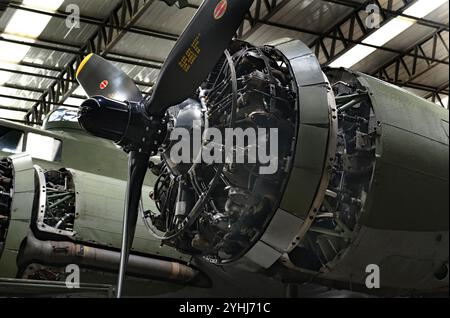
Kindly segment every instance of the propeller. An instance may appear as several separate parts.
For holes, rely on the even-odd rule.
[[[114,100],[125,101],[125,100],[138,102],[142,100],[142,95],[133,80],[128,75],[111,63],[98,55],[92,53],[84,58],[77,70],[76,77],[88,96],[103,96]]]
[[[129,153],[128,170],[128,180],[127,187],[124,210],[122,234],[122,240],[117,293],[118,299],[122,294],[124,277],[133,240],[135,233],[138,214],[138,210],[143,183],[150,158],[150,155],[137,151],[132,151]]]
[[[253,2],[253,0],[205,0],[200,7],[182,34],[166,59],[154,88],[150,102],[146,104],[147,114],[162,114],[169,107],[180,103],[193,94],[205,79],[224,52]]]
[[[167,108],[180,103],[194,94],[223,54],[254,0],[205,0],[200,7],[180,37],[164,63],[149,100],[142,100],[142,95],[136,104],[139,90],[128,76],[105,60],[95,55],[87,56],[77,72],[77,80],[91,98],[82,104],[79,114],[80,125],[94,135],[112,140],[129,153],[128,178],[123,224],[121,254],[117,293],[117,297],[121,297],[126,267],[135,232],[141,191],[150,156],[154,155],[164,139],[166,131],[164,115]],[[121,96],[120,101],[127,100],[127,102],[119,102],[117,96]]]

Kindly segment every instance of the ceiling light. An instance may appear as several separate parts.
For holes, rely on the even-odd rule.
[[[33,12],[25,11],[21,10],[17,10],[12,17],[9,22],[3,33],[17,35],[32,38],[36,38],[40,35],[47,25],[51,18],[51,16],[46,15]]]
[[[8,81],[10,77],[10,74],[6,72],[2,72],[4,71],[0,72],[0,85],[2,85]]]
[[[0,109],[0,118],[4,118],[7,120],[11,119],[22,120],[24,116],[24,114],[23,112],[8,110]],[[2,106],[4,106],[3,104]]]
[[[376,48],[359,44],[352,48],[347,52],[343,55],[330,64],[330,67],[336,67],[336,68],[340,67],[349,68],[363,59],[375,51],[376,51]]]
[[[38,9],[43,9],[55,11],[59,8],[64,1],[65,0],[44,0],[46,1],[38,0],[23,0],[22,4],[31,7]]]
[[[10,107],[15,106],[14,104],[14,100],[13,100],[9,98],[4,97],[0,97],[0,104],[1,106]]]
[[[364,44],[359,44],[354,47],[331,63],[330,63],[329,67],[340,67],[349,68],[362,60],[366,57],[374,52],[376,48],[363,45],[366,44],[378,46],[382,46],[416,23],[416,21],[402,17],[396,17],[384,25],[361,42]],[[422,18],[436,9],[448,0],[418,0],[418,1],[402,12],[406,15]]]
[[[0,61],[2,62],[13,63],[17,63],[21,61],[25,56],[29,50],[30,48],[29,46],[8,42],[1,41],[0,44]]]
[[[0,86],[0,94],[5,95],[17,95],[17,91],[14,89],[8,87],[4,87]]]
[[[1,36],[6,39],[13,39],[25,42],[33,43],[49,23],[51,16],[23,10],[15,10],[14,13],[6,26]],[[0,41],[0,63],[5,64],[1,62],[17,64],[24,59],[30,48],[29,46],[5,41]],[[48,0],[44,1],[40,0],[24,0],[21,4],[37,9],[43,9],[55,12],[62,4],[65,0]],[[0,75],[0,85],[4,84],[10,79],[11,75],[3,71]]]
[[[407,29],[414,24],[413,20],[403,18],[399,17],[392,20],[387,23],[365,39],[361,42],[363,43],[377,46],[381,46],[388,42]]]
[[[419,0],[407,9],[402,12],[406,15],[408,15],[413,16],[417,18],[422,18],[429,14],[436,9],[448,1],[449,0]]]
[[[65,104],[73,106],[79,106],[83,103],[84,99],[74,98],[75,97],[70,97],[65,100]]]

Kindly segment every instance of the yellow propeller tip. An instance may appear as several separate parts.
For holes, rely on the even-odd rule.
[[[80,73],[84,67],[88,62],[93,55],[93,53],[91,53],[85,57],[78,68],[76,72],[76,77],[77,79]]]

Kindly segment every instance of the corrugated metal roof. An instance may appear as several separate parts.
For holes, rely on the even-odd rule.
[[[140,18],[136,24],[136,26],[148,29],[152,29],[178,35],[182,32],[195,13],[197,9],[188,7],[181,10],[175,6],[169,7],[166,3],[159,1],[155,1],[150,7],[144,15]],[[196,3],[192,1],[190,3]]]
[[[58,69],[64,68],[97,30],[98,26],[123,1],[119,0],[66,0],[59,9],[25,56],[22,65],[12,65],[6,66],[0,62],[0,79],[7,78],[4,87],[0,86],[0,95],[31,99],[27,100],[0,98],[0,106],[13,106],[28,109],[35,104],[32,100],[40,98],[40,91],[47,89],[59,74]],[[194,14],[202,0],[190,0],[187,8],[170,7],[162,1],[154,0],[148,9],[134,23],[131,30],[125,34],[111,50],[108,56],[112,58],[120,58],[120,62],[114,62],[138,82],[146,85],[141,86],[142,90],[148,91],[151,83],[155,81],[159,72],[158,68],[141,66],[151,63],[158,65],[163,62],[175,43],[174,39],[181,33]],[[261,45],[283,37],[290,37],[300,39],[310,45],[317,39],[319,34],[325,33],[348,17],[358,6],[367,3],[363,0],[277,0],[278,6],[271,11],[262,3],[259,21],[251,26],[249,18],[244,24],[244,39],[257,45]],[[448,85],[448,57],[449,35],[448,30],[449,15],[448,2],[424,17],[425,23],[416,23],[383,46],[396,52],[377,50],[351,68],[370,74],[399,55],[399,51],[406,51],[439,29],[429,24],[435,22],[447,26],[441,34],[445,44],[436,47],[435,59],[443,60],[447,63],[440,63],[411,80],[414,84],[438,88]],[[79,6],[82,19],[80,28],[69,29],[66,24],[65,10],[70,3]],[[0,13],[0,32],[6,27],[14,12],[28,8],[19,1],[10,1],[10,7]],[[432,40],[422,46],[425,53],[430,56],[434,48]],[[417,67],[418,71],[430,68],[428,63],[422,59],[418,61]],[[393,0],[390,10],[394,11],[405,4],[400,0]],[[419,95],[429,97],[430,91],[409,88]],[[409,73],[402,68],[399,72],[400,79],[410,79]],[[333,42],[331,36],[323,40],[328,49]],[[342,28],[344,35],[350,29],[350,23],[345,23]],[[389,66],[386,71],[390,75],[395,74],[395,66]],[[7,116],[20,117],[23,113],[9,112]],[[337,51],[343,48],[343,44],[337,40]],[[15,73],[5,72],[4,68],[12,68]],[[409,64],[414,57],[406,56],[405,59]],[[328,60],[322,53],[320,61]],[[389,2],[382,0],[380,5],[384,6]],[[357,28],[353,38],[359,37]],[[250,13],[255,14],[255,4]]]

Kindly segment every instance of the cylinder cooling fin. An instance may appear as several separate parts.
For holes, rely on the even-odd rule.
[[[20,233],[26,233],[31,221],[31,211],[33,211],[33,203],[35,195],[35,173],[31,156],[23,153],[14,155],[0,159],[0,252],[1,260],[14,258],[14,252],[19,250],[22,238]]]
[[[97,237],[86,229],[92,224],[86,224],[86,210],[90,211],[98,218],[98,214],[102,212],[99,207],[103,207],[109,214],[120,216],[121,206],[117,205],[117,210],[107,209],[107,203],[112,197],[98,195],[85,201],[82,195],[90,188],[85,186],[88,181],[92,187],[103,187],[106,194],[109,190],[111,195],[119,193],[125,183],[121,180],[103,177],[66,168],[44,168],[33,164],[32,158],[26,154],[19,154],[0,160],[0,228],[1,232],[0,253],[3,249],[14,256],[17,267],[12,269],[9,275],[28,279],[52,281],[64,281],[67,275],[66,266],[70,264],[77,264],[85,273],[89,272],[93,275],[110,275],[116,271],[119,263],[120,253],[112,244],[113,240],[100,242],[93,240]],[[182,257],[173,253],[168,258],[168,252],[161,248],[158,255],[151,255],[137,244],[139,255],[132,254],[129,259],[129,270],[134,279],[143,279],[150,284],[152,280],[162,280],[179,284],[201,287],[208,287],[210,283],[208,278],[192,267],[188,266]],[[146,239],[141,245],[149,245],[154,254],[159,243]],[[109,231],[120,232],[120,222],[110,223],[117,224],[117,229],[109,225]],[[116,198],[112,205],[117,202],[123,203],[122,198]],[[80,182],[80,178],[90,179],[85,182]],[[147,206],[147,200],[143,203]],[[80,201],[84,204],[76,204]],[[80,234],[75,230],[81,230]],[[110,238],[114,234],[110,232]]]
[[[146,217],[161,234],[163,242],[189,254],[200,255],[216,264],[225,264],[238,260],[256,244],[276,211],[287,183],[295,145],[298,122],[297,87],[287,59],[274,46],[256,47],[244,42],[234,42],[228,54],[224,55],[201,88],[199,95],[184,103],[169,110],[172,128],[188,127],[194,136],[193,120],[197,120],[203,128],[201,149],[191,154],[192,164],[175,164],[170,155],[174,145],[168,141],[163,152],[161,164],[151,169],[159,176],[152,195],[159,211],[148,211]],[[261,155],[258,150],[264,148],[267,153],[276,142],[278,147],[274,170],[267,174],[260,174],[261,168],[270,168],[259,160],[251,160]],[[227,136],[227,129],[239,130],[248,134],[242,144],[235,143],[228,149],[225,140],[219,140],[210,134],[213,128],[222,136]],[[220,158],[211,165],[193,160],[206,152]],[[245,157],[244,164],[236,160],[238,155]],[[227,155],[236,159],[227,162]]]
[[[197,120],[206,132],[210,127],[240,127],[277,127],[280,131],[279,172],[266,176],[255,173],[257,166],[238,164],[209,165],[204,163],[178,164],[173,162],[170,151],[174,144],[169,141],[165,143],[161,163],[151,169],[159,177],[152,196],[159,211],[147,211],[144,218],[149,228],[157,229],[164,243],[190,254],[199,255],[216,264],[231,264],[253,270],[272,267],[276,263],[281,263],[290,270],[312,273],[322,272],[343,256],[359,233],[375,171],[377,142],[380,134],[380,124],[375,115],[369,92],[354,73],[341,69],[322,69],[314,54],[300,41],[283,40],[264,47],[255,47],[243,42],[235,42],[228,58],[224,56],[196,96],[168,111],[172,118],[170,130],[179,127],[187,127],[192,132],[187,138],[193,139],[194,127],[186,123]],[[210,140],[203,138],[202,147],[207,147]],[[244,145],[248,154],[252,145]],[[197,153],[192,153],[190,159],[195,159]],[[234,110],[233,96],[237,97]]]
[[[36,165],[35,169],[37,177],[38,204],[37,211],[37,229],[42,232],[65,236],[71,238],[76,234],[73,230],[76,213],[76,208],[75,204],[76,200],[75,187],[70,170],[64,168],[57,170],[45,170]]]
[[[448,112],[404,90],[364,74],[344,69],[323,68],[308,46],[297,40],[283,39],[265,46],[257,46],[234,40],[198,90],[182,103],[168,109],[156,134],[165,139],[159,149],[159,159],[151,158],[149,169],[156,177],[155,187],[143,186],[135,237],[128,263],[129,273],[136,277],[167,280],[201,287],[209,286],[209,282],[195,267],[204,261],[228,267],[230,271],[243,269],[271,275],[284,282],[301,283],[307,278],[351,288],[355,285],[364,286],[367,265],[378,265],[383,275],[383,287],[401,292],[448,289],[448,207]],[[13,255],[19,268],[17,276],[28,279],[65,280],[64,265],[73,263],[94,271],[109,273],[117,269],[120,258],[124,180],[56,166],[49,162],[46,168],[33,164],[32,158],[24,153],[0,160],[0,255]],[[159,146],[161,140],[146,137],[141,141]],[[133,105],[136,117],[142,104]],[[139,124],[131,135],[139,135]],[[114,110],[124,111],[126,103]],[[148,169],[146,157],[142,167]]]
[[[364,287],[368,266],[377,266],[383,276],[383,289],[395,295],[412,293],[416,290],[427,291],[445,289],[448,284],[448,213],[442,211],[448,211],[448,138],[445,127],[448,123],[448,112],[404,90],[366,75],[343,69],[324,68],[324,73],[330,86],[334,103],[331,107],[331,123],[335,116],[337,130],[330,129],[328,144],[336,139],[335,153],[329,151],[325,157],[329,162],[322,176],[327,178],[326,187],[317,189],[315,199],[318,204],[304,221],[311,220],[310,225],[298,235],[298,242],[293,248],[282,255],[280,263],[288,270],[285,279],[298,279],[304,274],[311,274],[319,280],[334,281],[336,285],[345,288],[358,285]],[[426,190],[424,184],[433,186],[433,192]],[[297,149],[296,156],[301,155]]]
[[[333,113],[337,121],[337,131],[332,132],[335,136],[336,144],[335,153],[328,155],[330,163],[329,168],[326,172],[329,176],[327,185],[325,189],[319,189],[318,195],[322,195],[311,225],[303,238],[291,252],[283,257],[284,264],[293,269],[317,272],[327,268],[330,263],[342,257],[346,250],[357,235],[360,227],[366,201],[372,182],[375,165],[376,144],[379,126],[366,88],[362,86],[355,75],[343,69],[324,69],[325,73],[333,93],[336,107]]]
[[[34,179],[33,188],[33,216],[31,227],[36,239],[75,242],[101,248],[112,249],[120,247],[120,239],[123,202],[123,189],[126,185],[125,181],[68,168],[45,169],[35,164],[32,169]],[[169,247],[161,247],[160,241],[149,236],[143,221],[139,219],[137,227],[136,241],[132,250],[141,254],[178,259],[185,261],[189,260],[190,256],[182,254]],[[142,210],[154,208],[154,204],[150,199],[143,197],[141,206]],[[143,192],[148,193],[153,187],[143,186]]]
[[[308,47],[299,41],[288,40],[262,47],[255,47],[243,42],[235,42],[228,61],[225,55],[203,86],[198,98],[173,108],[168,112],[173,116],[172,129],[181,126],[190,128],[193,136],[193,127],[185,123],[197,119],[204,128],[216,127],[263,128],[271,127],[279,129],[279,168],[276,174],[267,176],[256,173],[258,165],[238,164],[207,165],[202,163],[187,164],[174,164],[170,156],[172,143],[166,143],[161,163],[152,169],[159,177],[151,197],[155,199],[159,212],[147,211],[146,217],[162,234],[163,242],[187,253],[200,255],[217,264],[233,263],[246,268],[270,268],[278,259],[289,268],[316,271],[340,255],[350,243],[353,231],[357,230],[374,167],[376,122],[367,92],[354,76],[344,71],[328,71],[324,74],[319,63]],[[245,145],[245,150],[248,154],[253,145]],[[208,146],[209,139],[203,139],[203,147]],[[237,96],[234,110],[233,95]],[[233,70],[236,75],[233,89]],[[197,154],[191,154],[191,161]]]

